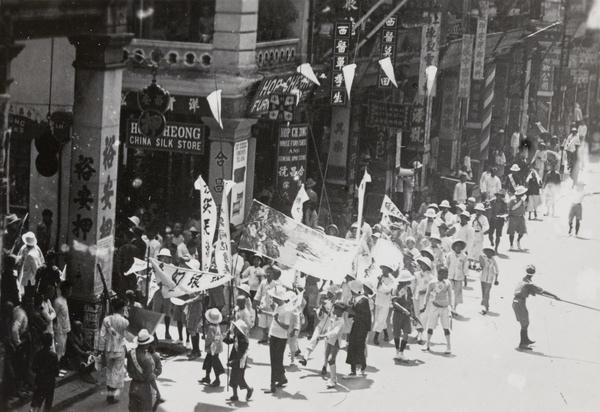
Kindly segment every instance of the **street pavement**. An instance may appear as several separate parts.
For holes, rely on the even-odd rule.
[[[532,351],[517,350],[520,329],[511,306],[515,286],[525,274],[525,265],[536,264],[537,272],[533,279],[536,284],[566,300],[600,308],[600,219],[597,212],[600,208],[600,195],[584,199],[584,220],[578,237],[567,235],[568,197],[561,198],[555,218],[538,215],[542,220],[528,222],[528,233],[521,243],[526,251],[508,252],[508,237],[504,234],[499,251],[500,285],[492,288],[490,310],[486,316],[480,313],[480,285],[477,272],[472,271],[464,297],[465,303],[458,307],[459,317],[453,320],[452,337],[452,355],[444,355],[445,345],[442,328],[434,330],[432,352],[426,353],[412,340],[405,354],[411,361],[405,363],[394,361],[393,341],[376,348],[369,337],[367,376],[354,378],[341,378],[337,389],[326,389],[326,378],[320,375],[323,356],[323,342],[312,355],[307,367],[287,366],[288,385],[273,395],[262,392],[269,387],[270,370],[268,346],[258,345],[256,331],[251,342],[250,365],[245,378],[256,389],[251,401],[228,402],[232,392],[225,387],[210,388],[197,383],[204,375],[201,358],[190,362],[184,355],[166,359],[158,383],[165,401],[157,411],[224,411],[239,409],[291,411],[329,410],[364,411],[387,408],[428,411],[563,411],[599,411],[600,405],[600,313],[540,296],[528,298],[531,323],[528,334],[536,343]],[[104,387],[93,395],[70,407],[70,411],[127,411],[127,390],[121,395],[121,402],[115,405],[106,405]],[[589,191],[600,191],[600,164],[596,158],[582,175]],[[345,363],[346,351],[340,351],[337,361],[339,374],[346,376],[350,368]],[[571,183],[569,179],[563,183],[562,193],[568,192]],[[299,341],[303,351],[308,340],[303,336]],[[240,391],[240,399],[244,399],[246,391]],[[220,357],[225,365],[226,352]],[[286,366],[291,362],[286,352]],[[157,333],[162,337],[162,325]]]

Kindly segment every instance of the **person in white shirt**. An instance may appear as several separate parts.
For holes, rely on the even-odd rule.
[[[463,171],[460,175],[460,180],[455,186],[453,196],[453,201],[457,204],[465,204],[468,197],[467,192],[467,182],[466,184],[467,176]]]
[[[580,222],[582,219],[582,205],[583,199],[587,196],[595,195],[600,193],[600,192],[585,192],[584,188],[586,184],[583,182],[578,182],[576,188],[572,190],[571,197],[571,205],[568,218],[569,228],[568,234],[571,235],[573,228],[573,221],[575,218],[575,235],[579,235],[578,234],[580,227]]]
[[[486,210],[484,204],[479,203],[474,207],[475,213],[471,220],[471,225],[473,229],[473,240],[468,251],[469,260],[470,260],[473,267],[475,266],[479,256],[482,254],[485,235],[488,234],[490,226],[487,218],[484,214]]]
[[[458,239],[453,242],[452,247],[453,251],[446,257],[446,266],[448,269],[448,278],[451,282],[454,295],[453,315],[457,316],[456,309],[459,303],[463,303],[463,297],[462,292],[463,288],[463,284],[466,280],[468,271],[468,261],[467,256],[463,251],[467,244],[462,240]]]
[[[261,266],[264,262],[262,256],[259,254],[255,254],[252,258],[252,266],[247,267],[241,274],[240,280],[240,284],[248,284],[250,290],[250,294],[252,300],[255,296],[263,279],[265,279],[266,275],[265,270]]]
[[[502,184],[500,179],[497,175],[497,167],[492,167],[489,172],[484,172],[480,180],[480,190],[482,197],[482,201],[484,201],[493,198],[495,193],[496,193],[502,188]]]
[[[567,156],[568,165],[571,171],[575,167],[577,160],[577,156],[579,147],[581,143],[578,133],[577,128],[573,127],[571,130],[571,132],[567,138],[565,144],[565,149]]]
[[[56,352],[59,362],[64,355],[66,350],[66,344],[67,336],[71,329],[70,319],[67,298],[71,295],[72,285],[70,281],[63,281],[60,286],[60,294],[56,298],[53,305],[56,315],[55,336]]]
[[[56,317],[56,313],[53,306],[51,301],[56,293],[55,287],[49,284],[43,292],[42,297],[43,299],[41,303],[41,314],[44,319],[47,323],[46,330],[45,332],[50,334],[52,336],[51,351],[56,352],[55,348],[53,322]]]
[[[483,309],[481,312],[484,316],[489,310],[489,300],[492,284],[497,286],[499,284],[498,279],[499,271],[497,263],[494,258],[495,251],[492,247],[483,248],[483,252],[479,257],[479,262],[482,269],[480,281],[481,281],[482,297],[481,305]]]
[[[275,308],[272,312],[261,311],[263,314],[270,315],[273,320],[269,328],[269,344],[271,371],[271,378],[270,389],[265,391],[265,393],[276,393],[276,388],[285,385],[288,381],[285,374],[285,370],[283,362],[285,350],[287,343],[292,314],[292,307],[284,304],[289,300],[284,287],[278,286],[269,290],[268,293],[272,300]]]
[[[342,337],[344,326],[344,319],[343,315],[347,308],[347,304],[340,302],[336,302],[333,307],[333,314],[329,317],[322,333],[318,337],[318,339],[322,339],[327,341],[327,344],[325,354],[330,371],[330,378],[327,382],[327,388],[330,389],[337,386],[337,376],[336,357],[341,345]]]
[[[451,205],[448,200],[444,200],[439,204],[440,211],[438,214],[438,225],[443,223],[448,226],[452,226],[456,222],[456,218],[454,214],[450,212]]]
[[[372,329],[375,333],[374,338],[374,345],[380,345],[379,336],[382,331],[384,334],[384,341],[388,342],[389,338],[387,327],[387,320],[391,303],[391,296],[394,285],[394,281],[392,277],[393,269],[386,265],[380,265],[382,273],[378,278],[374,303],[374,317]]]
[[[422,248],[430,246],[428,239],[431,235],[439,235],[438,225],[441,224],[437,222],[437,212],[432,208],[428,208],[424,215],[424,219],[419,222],[416,232],[417,238],[417,242]]]
[[[511,154],[514,159],[517,155],[521,146],[522,139],[523,141],[522,135],[519,131],[515,131],[512,135],[510,140]]]
[[[473,244],[475,239],[475,231],[473,227],[470,223],[471,218],[471,214],[465,210],[459,216],[461,222],[455,225],[455,229],[454,240],[461,240],[465,242],[465,250],[470,252],[473,248]],[[465,275],[464,281],[466,287],[467,279]],[[454,249],[454,241],[451,248]]]

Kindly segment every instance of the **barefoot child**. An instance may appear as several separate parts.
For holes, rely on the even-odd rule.
[[[333,315],[329,317],[325,330],[319,335],[319,339],[326,339],[327,343],[325,355],[330,371],[330,378],[327,382],[327,388],[334,388],[337,384],[336,357],[340,347],[342,332],[343,332],[344,322],[343,314],[347,308],[347,305],[341,302],[334,303],[333,311]]]
[[[246,390],[246,401],[250,400],[253,393],[254,389],[247,384],[245,380],[245,372],[247,363],[249,343],[248,334],[248,328],[244,321],[238,319],[232,324],[223,342],[229,345],[233,345],[228,361],[228,365],[232,368],[230,376],[230,385],[233,391],[233,396],[228,400],[233,401],[238,401],[238,387]]]

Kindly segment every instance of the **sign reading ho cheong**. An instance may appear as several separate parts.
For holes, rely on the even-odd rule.
[[[248,112],[248,116],[260,116],[269,112],[269,96],[274,93],[283,94],[289,94],[293,91],[298,91],[298,102],[303,102],[307,99],[309,94],[313,89],[315,85],[303,75],[299,73],[291,73],[263,79],[259,86],[249,107]]]
[[[205,126],[202,124],[195,124],[171,122],[167,123],[164,131],[161,136],[151,138],[143,135],[140,130],[138,122],[129,120],[127,126],[126,141],[127,147],[148,150],[155,150],[193,154],[204,154]]]

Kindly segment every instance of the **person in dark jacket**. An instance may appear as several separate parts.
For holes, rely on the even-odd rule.
[[[364,294],[363,285],[359,280],[354,280],[349,283],[349,287],[352,293],[352,297],[349,304],[349,315],[354,319],[348,339],[347,357],[346,363],[351,365],[351,372],[348,376],[356,376],[356,369],[357,365],[361,365],[361,373],[364,377],[367,365],[365,351],[367,335],[371,329],[371,312],[368,299]]]
[[[32,371],[35,375],[34,385],[35,386],[31,403],[31,411],[39,411],[44,404],[44,411],[49,411],[52,407],[56,382],[56,377],[59,371],[58,362],[58,357],[51,349],[53,338],[52,334],[48,333],[44,333],[41,339],[43,347],[36,353],[32,366]]]
[[[149,344],[155,339],[150,335],[146,329],[141,329],[134,341],[137,345],[136,349],[127,352],[127,371],[132,380],[130,385],[129,394],[129,411],[134,412],[147,412],[153,410],[153,402],[151,384],[156,378],[154,373],[155,365],[153,358],[148,352]]]
[[[249,344],[248,333],[248,327],[243,320],[236,320],[231,326],[226,336],[222,342],[233,345],[227,364],[231,367],[230,382],[233,392],[233,396],[228,400],[233,401],[238,401],[238,387],[246,390],[246,401],[250,400],[253,393],[254,389],[248,385],[245,379],[245,373],[247,362]]]

